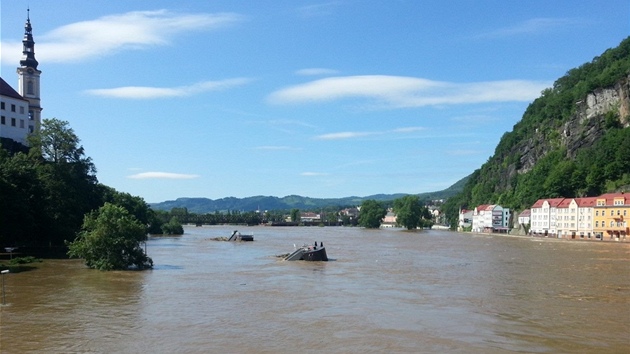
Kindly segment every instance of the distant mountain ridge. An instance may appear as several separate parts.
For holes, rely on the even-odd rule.
[[[189,212],[199,214],[232,211],[240,211],[244,212],[260,210],[288,210],[296,208],[302,210],[315,210],[332,206],[343,207],[349,207],[361,205],[364,200],[391,201],[410,194],[398,193],[400,194],[378,194],[365,197],[354,196],[337,198],[313,198],[295,195],[291,195],[283,197],[265,196],[255,196],[243,198],[228,197],[214,200],[207,198],[194,198],[184,197],[158,203],[149,203],[151,209],[169,211],[175,208],[186,208]],[[423,200],[446,199],[462,191],[469,176],[463,178],[445,190],[440,191],[416,194]]]

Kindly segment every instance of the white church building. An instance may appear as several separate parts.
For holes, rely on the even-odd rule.
[[[27,136],[39,130],[41,122],[40,87],[40,78],[41,72],[38,68],[38,63],[35,57],[34,43],[29,15],[27,15],[24,37],[22,41],[23,45],[22,56],[17,69],[18,79],[17,91],[2,78],[0,78],[0,136],[3,147],[16,143],[27,146]]]

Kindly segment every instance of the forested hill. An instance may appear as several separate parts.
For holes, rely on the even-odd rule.
[[[335,207],[339,208],[348,207],[355,207],[362,204],[364,200],[375,200],[385,202],[389,202],[407,195],[408,194],[380,194],[363,197],[319,198],[313,198],[294,195],[282,197],[282,198],[270,196],[257,196],[242,198],[229,197],[214,200],[206,198],[180,198],[173,200],[150,204],[152,209],[169,211],[174,208],[186,208],[189,212],[196,213],[209,213],[231,211],[277,210],[299,209],[304,211],[311,210],[316,210],[329,207]],[[435,192],[416,194],[423,200],[446,199],[455,195],[463,190],[467,176],[450,187],[444,190]]]
[[[503,135],[492,157],[471,175],[462,192],[448,201],[444,207],[450,221],[455,220],[459,207],[471,209],[480,204],[499,204],[518,211],[528,208],[537,200],[543,198],[593,196],[612,191],[628,190],[630,185],[630,37],[622,41],[618,47],[610,49],[591,61],[569,71],[528,106],[521,119],[511,130]]]

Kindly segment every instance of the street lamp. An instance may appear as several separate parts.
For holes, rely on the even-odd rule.
[[[3,270],[0,272],[2,276],[2,305],[5,305],[6,301],[5,294],[5,282],[4,277],[5,279],[5,274],[9,273],[9,270]]]

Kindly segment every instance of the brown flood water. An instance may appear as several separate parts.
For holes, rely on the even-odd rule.
[[[156,266],[153,270],[141,272],[103,272],[86,269],[81,261],[51,260],[36,265],[38,269],[5,275],[6,305],[0,307],[0,353],[445,353],[630,353],[630,244],[547,240],[498,236],[478,236],[441,231],[411,233],[397,229],[381,230],[329,227],[240,227],[241,233],[254,233],[255,242],[237,243],[214,241],[214,237],[229,236],[235,226],[187,228],[184,237],[152,238],[146,247]],[[298,244],[324,241],[330,262],[285,262],[274,256],[289,252]]]

